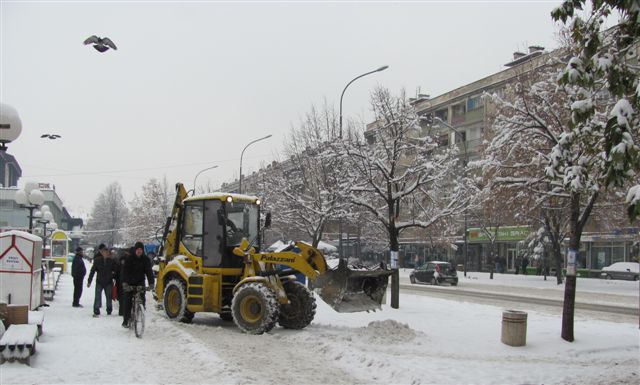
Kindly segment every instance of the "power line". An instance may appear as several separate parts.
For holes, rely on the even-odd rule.
[[[224,160],[214,160],[207,162],[203,162],[166,166],[162,166],[133,169],[127,169],[104,171],[76,172],[72,172],[61,174],[51,174],[29,175],[23,175],[22,178],[50,177],[69,176],[84,176],[91,175],[113,177],[121,177],[125,178],[127,176],[107,175],[111,173],[145,171],[164,169],[187,167],[226,162],[237,162],[239,159],[226,159]],[[264,158],[271,155],[264,154],[256,156],[250,157],[248,159],[257,159]],[[23,165],[37,168],[44,168],[38,165],[34,165],[25,164]],[[51,169],[58,171],[67,171],[69,170],[55,169]],[[128,178],[137,178],[139,177],[128,176]]]

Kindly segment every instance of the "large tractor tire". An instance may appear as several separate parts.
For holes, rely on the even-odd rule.
[[[316,303],[313,295],[302,283],[295,281],[289,281],[284,283],[284,288],[290,303],[280,306],[280,310],[279,323],[282,327],[290,329],[302,329],[309,325],[313,320],[316,312]]]
[[[239,328],[245,332],[252,334],[261,334],[270,331],[275,325],[278,319],[279,307],[275,293],[265,284],[258,282],[252,282],[241,285],[237,290],[232,301],[232,314],[234,321]]]
[[[163,307],[169,319],[176,320],[187,323],[191,322],[195,314],[186,309],[187,302],[185,285],[182,280],[176,279],[171,279],[165,287],[163,298]]]

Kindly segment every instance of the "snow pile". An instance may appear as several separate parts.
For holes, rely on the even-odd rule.
[[[383,321],[374,321],[368,324],[361,332],[363,336],[369,343],[382,345],[391,343],[408,342],[414,339],[418,334],[415,330],[411,329],[407,324],[398,322],[392,319],[388,319]]]

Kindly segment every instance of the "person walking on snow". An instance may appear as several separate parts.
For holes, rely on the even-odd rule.
[[[75,251],[76,253],[73,259],[72,264],[72,274],[74,285],[73,301],[72,306],[75,307],[82,307],[79,302],[82,294],[83,288],[83,281],[86,274],[86,268],[83,259],[83,247],[78,247]]]
[[[94,274],[96,274],[95,296],[94,300],[93,313],[94,317],[98,317],[100,314],[100,309],[102,305],[102,293],[104,292],[106,300],[106,309],[109,316],[112,312],[112,295],[113,277],[116,272],[117,265],[113,259],[109,255],[109,250],[104,244],[100,244],[98,254],[94,259],[92,268],[91,268],[88,280],[87,287],[90,287]]]
[[[144,253],[144,245],[140,242],[136,242],[129,255],[124,259],[121,271],[122,277],[122,285],[124,289],[123,301],[124,309],[123,321],[122,326],[128,328],[131,315],[132,302],[133,292],[126,290],[128,286],[144,286],[145,275],[150,287],[154,286],[154,279],[149,259]],[[143,305],[145,298],[143,294]]]
[[[522,273],[523,275],[527,275],[527,269],[529,262],[528,258],[525,256],[523,256],[522,261]]]

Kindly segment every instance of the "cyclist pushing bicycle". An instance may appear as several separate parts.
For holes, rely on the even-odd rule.
[[[144,254],[144,245],[140,242],[136,242],[129,256],[125,258],[121,267],[121,274],[123,286],[134,287],[144,287],[145,283],[145,275],[150,288],[154,286],[154,279],[149,258]],[[141,294],[135,290],[125,290],[123,294],[124,318],[122,325],[125,329],[129,327],[132,310],[134,295],[142,295],[141,296],[143,306],[145,302],[145,296],[143,291]]]

